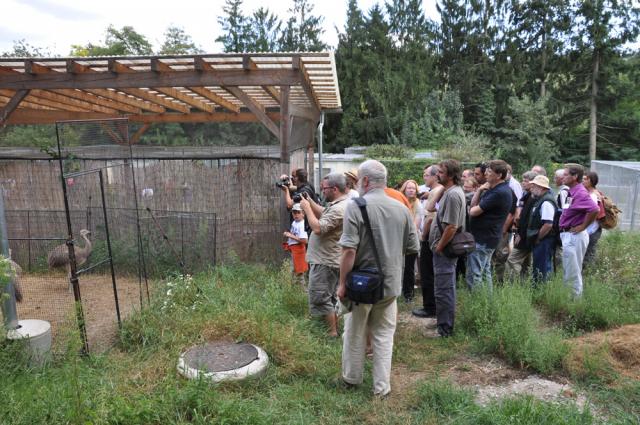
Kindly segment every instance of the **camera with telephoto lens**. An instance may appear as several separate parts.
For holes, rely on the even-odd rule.
[[[291,184],[291,180],[289,176],[286,176],[276,181],[275,184],[278,188],[287,187]]]
[[[292,201],[295,203],[299,203],[302,199],[302,196],[300,194],[296,194],[292,197]]]

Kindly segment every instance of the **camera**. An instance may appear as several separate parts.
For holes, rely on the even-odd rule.
[[[302,200],[302,196],[299,194],[295,194],[292,198],[292,199],[294,203],[298,203]]]
[[[291,180],[289,176],[287,176],[280,179],[278,179],[275,183],[276,187],[280,188],[283,187],[287,187],[291,184]]]

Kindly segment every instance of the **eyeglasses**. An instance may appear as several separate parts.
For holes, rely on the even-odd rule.
[[[336,187],[334,186],[324,186],[326,187],[323,187],[320,189],[324,191],[325,190],[331,189]]]

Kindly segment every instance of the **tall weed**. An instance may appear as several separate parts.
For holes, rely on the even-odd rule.
[[[458,321],[460,327],[475,339],[477,348],[483,352],[494,353],[504,357],[511,363],[520,367],[527,367],[543,373],[549,373],[559,368],[567,349],[558,331],[541,329],[541,322],[532,302],[532,290],[526,285],[509,285],[496,288],[491,292],[484,289],[480,289],[471,293],[465,292],[461,293]]]

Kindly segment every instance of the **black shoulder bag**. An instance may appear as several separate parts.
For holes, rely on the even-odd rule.
[[[373,249],[377,268],[365,268],[352,270],[347,276],[346,289],[347,297],[353,302],[357,304],[361,303],[366,304],[374,304],[381,300],[384,296],[384,280],[381,271],[382,270],[374,238],[366,208],[366,201],[363,197],[353,198],[361,211],[365,225],[371,235]]]
[[[462,227],[459,227],[450,242],[446,246],[443,251],[443,253],[446,257],[455,258],[471,253],[475,250],[475,240],[472,234],[466,231],[462,231]],[[437,224],[441,233],[441,238],[444,233],[441,222],[438,216],[436,215]]]

